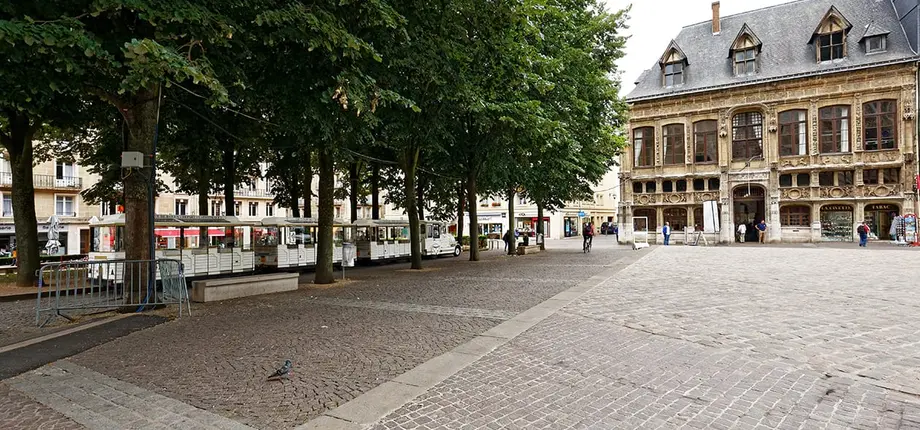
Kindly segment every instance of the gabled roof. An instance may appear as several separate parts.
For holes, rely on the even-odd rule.
[[[887,35],[891,32],[877,24],[874,21],[869,23],[866,27],[866,31],[860,39],[859,42],[861,42],[867,38],[877,36]]]
[[[671,55],[672,52],[676,52],[680,58],[689,64],[688,59],[686,55],[676,42],[674,39],[669,44],[667,48],[659,60],[659,64],[662,65],[668,63],[668,59]]]
[[[629,102],[675,96],[681,94],[719,90],[732,87],[784,80],[917,60],[917,56],[911,48],[891,1],[843,0],[799,0],[792,2],[728,16],[721,17],[722,35],[712,35],[711,20],[683,27],[673,41],[692,64],[693,70],[682,85],[670,88],[663,87],[657,57],[654,64],[649,64],[651,70],[639,77],[637,87],[626,97]],[[813,45],[806,43],[813,34],[814,25],[827,15],[832,6],[847,18],[853,28],[862,29],[873,23],[879,28],[892,30],[888,36],[887,51],[867,55],[863,49],[848,49],[846,58],[833,62],[817,63]],[[756,74],[735,77],[725,55],[734,42],[732,35],[740,34],[745,23],[751,23],[762,45]],[[846,36],[848,45],[856,46],[863,35],[861,31],[851,31]]]
[[[834,5],[831,5],[824,17],[820,20],[811,37],[809,40],[809,43],[813,42],[814,38],[820,34],[820,29],[829,19],[833,17],[838,19],[843,25],[845,33],[849,33],[853,26],[850,21],[846,19]]]
[[[739,43],[743,41],[745,37],[749,38],[756,47],[758,52],[760,52],[762,48],[763,43],[750,28],[745,22],[737,35],[732,43],[731,48],[729,51],[729,58],[731,58],[733,51],[740,48]]]

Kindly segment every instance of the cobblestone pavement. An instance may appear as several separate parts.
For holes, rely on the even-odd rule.
[[[82,426],[52,409],[34,400],[20,392],[10,390],[9,386],[4,383],[0,383],[0,428],[8,430],[32,430],[36,429],[61,430],[73,430],[84,429]]]
[[[359,268],[348,273],[351,281],[335,287],[307,287],[296,291],[193,306],[193,314],[91,349],[68,360],[76,365],[254,427],[267,429],[292,428],[466,342],[516,314],[601,271],[629,251],[600,246],[587,256],[565,242],[552,252],[521,257],[487,253],[481,263],[449,258],[424,262],[430,270],[407,273],[402,265]],[[266,377],[287,358],[294,362],[293,376],[283,381],[266,381]]]
[[[715,428],[887,429],[920,428],[920,299],[916,294],[918,255],[895,250],[833,249],[662,247],[541,323],[410,402],[378,423],[376,429],[427,428]]]

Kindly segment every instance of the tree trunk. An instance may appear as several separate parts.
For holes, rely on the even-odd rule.
[[[464,222],[464,212],[466,200],[465,185],[465,181],[460,181],[457,191],[458,192],[457,223],[457,242],[462,243],[463,232]]]
[[[150,205],[154,203],[148,200],[148,188],[156,185],[148,183],[151,176],[146,168],[141,171],[128,174],[124,180],[125,198],[125,259],[130,260],[152,260],[154,256],[150,254],[153,233],[150,229]],[[123,112],[127,119],[128,127],[127,144],[125,150],[141,152],[148,158],[145,162],[150,163],[149,158],[153,151],[157,122],[158,101],[156,87],[138,91],[129,105]],[[126,289],[126,294],[131,294],[131,289]]]
[[[508,245],[508,255],[512,255],[516,254],[516,246],[517,238],[515,237],[514,230],[516,223],[514,211],[514,200],[515,194],[514,190],[509,190],[508,195],[508,211],[509,229],[512,233],[511,238]]]
[[[303,212],[305,218],[312,218],[313,215],[312,210],[312,182],[313,178],[312,161],[312,152],[306,152],[304,167],[302,171],[303,175],[302,187],[303,191],[304,208]]]
[[[479,261],[478,232],[478,221],[477,216],[478,208],[476,203],[477,189],[477,185],[475,173],[469,172],[467,179],[467,198],[469,210],[470,232],[470,261]]]
[[[419,178],[416,185],[416,203],[418,210],[418,216],[421,221],[425,219],[424,207],[425,208],[424,192],[425,184],[424,179]]]
[[[225,205],[225,211],[227,216],[237,216],[235,208],[234,188],[235,186],[235,163],[234,148],[231,144],[223,149],[222,154],[223,182],[223,186]]]
[[[349,192],[350,214],[350,220],[353,224],[358,218],[358,199],[359,189],[358,164],[356,161],[349,164]]]
[[[540,243],[540,249],[545,251],[545,237],[543,215],[544,209],[542,203],[537,203],[537,217],[538,221],[537,228],[537,236],[543,235],[543,239]]]
[[[286,188],[289,194],[289,200],[291,201],[291,205],[292,217],[296,218],[300,218],[301,212],[299,202],[299,194],[298,190],[299,186],[299,182],[297,180],[297,176],[298,176],[296,171],[290,171],[291,177],[289,180],[289,186]]]
[[[411,251],[411,269],[420,270],[422,266],[421,244],[419,214],[416,199],[416,175],[419,153],[419,147],[406,150],[403,157],[404,189],[406,197],[406,208],[409,219],[409,223]]]
[[[317,246],[317,263],[314,281],[315,284],[330,284],[334,282],[333,265],[334,240],[333,235],[334,203],[334,163],[332,155],[328,149],[319,149],[319,198],[318,213],[319,211]]]
[[[18,114],[8,114],[10,136],[3,136],[3,145],[9,154],[10,158],[13,212],[16,246],[16,256],[18,268],[16,285],[23,287],[31,287],[36,285],[36,272],[40,269],[37,224],[33,179],[33,138],[37,127],[33,126],[27,116]]]
[[[380,219],[379,200],[379,188],[380,170],[379,165],[375,163],[373,166],[371,181],[372,193],[371,200],[372,198],[371,206],[372,204],[372,219],[376,220]]]
[[[198,183],[198,212],[200,216],[209,215],[209,204],[210,182],[209,175],[204,174],[199,176]],[[209,233],[207,228],[199,228],[199,247],[205,247],[209,246]]]

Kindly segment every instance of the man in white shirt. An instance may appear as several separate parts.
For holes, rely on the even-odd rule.
[[[746,225],[742,223],[738,226],[737,231],[739,238],[740,243],[745,243]]]

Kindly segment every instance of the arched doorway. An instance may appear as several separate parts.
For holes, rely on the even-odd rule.
[[[765,198],[766,192],[765,188],[759,185],[748,184],[736,187],[733,191],[732,195],[733,201],[733,217],[735,226],[745,224],[747,229],[745,240],[748,242],[758,242],[758,234],[755,228],[756,224],[765,219]]]
[[[871,233],[880,240],[894,240],[895,238],[891,237],[890,232],[892,221],[900,212],[899,206],[895,204],[873,204],[866,206],[865,211],[864,218],[867,222],[870,228]]]

